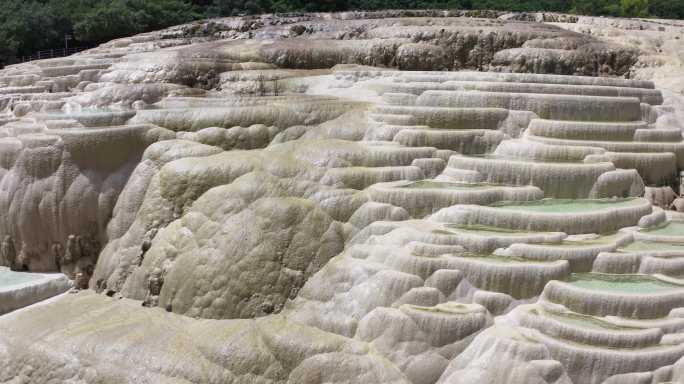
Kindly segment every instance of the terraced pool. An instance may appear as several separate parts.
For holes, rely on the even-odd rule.
[[[585,329],[604,330],[635,330],[635,328],[626,327],[614,324],[593,316],[570,312],[558,312],[543,310],[533,309],[530,311],[533,315],[548,317],[559,322]]]
[[[626,235],[616,232],[597,236],[595,238],[577,239],[565,239],[559,244],[548,244],[554,246],[572,248],[591,247],[614,244]]]
[[[619,248],[618,251],[625,252],[630,252],[649,251],[653,252],[662,251],[682,252],[684,255],[684,244],[679,244],[663,242],[643,241],[635,241],[631,243]]]
[[[684,240],[684,222],[673,221],[668,223],[665,225],[653,228],[642,229],[641,231],[650,235],[665,236],[681,236]]]
[[[472,260],[479,261],[491,262],[501,264],[529,263],[547,263],[547,261],[534,260],[523,257],[515,256],[501,256],[493,254],[475,253],[462,253],[456,257],[461,258]]]
[[[582,160],[576,159],[572,159],[556,158],[548,159],[525,157],[508,156],[492,154],[472,154],[464,157],[469,157],[473,158],[494,160],[522,162],[535,163],[558,164],[575,164],[582,165],[586,164]]]
[[[22,272],[16,272],[12,271],[5,267],[0,267],[0,289],[1,289],[38,280],[44,278],[41,275]]]
[[[476,235],[487,236],[524,237],[539,234],[548,234],[551,232],[532,232],[523,230],[519,230],[476,224],[467,225],[455,224],[446,224],[445,227],[449,229],[454,230],[457,232],[464,232]]]
[[[648,275],[632,275],[626,274],[622,275],[616,274],[586,273],[573,273],[568,281],[572,285],[578,287],[592,290],[607,291],[625,294],[654,293],[676,290],[684,290],[684,286],[667,282]]]
[[[0,267],[0,315],[11,312],[17,309],[22,308],[57,295],[66,291],[71,287],[71,283],[63,274],[46,274],[19,272],[15,272],[6,267]]]
[[[590,212],[600,210],[634,206],[643,200],[639,198],[621,198],[619,199],[544,199],[536,201],[516,203],[506,202],[495,203],[491,206],[502,208],[500,209],[548,213],[573,213]]]
[[[466,183],[444,182],[437,181],[431,180],[420,180],[404,185],[398,187],[398,188],[413,189],[481,189],[494,186],[489,184],[481,183]]]

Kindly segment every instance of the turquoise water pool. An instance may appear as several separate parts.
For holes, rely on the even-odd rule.
[[[23,272],[15,272],[5,268],[0,268],[0,288],[21,284],[41,279],[43,277],[40,275]]]
[[[530,312],[535,315],[548,317],[562,323],[579,327],[584,329],[605,330],[621,330],[625,331],[630,330],[634,330],[634,328],[625,327],[614,324],[593,316],[570,312],[564,312],[542,311],[533,308]]]
[[[521,237],[544,233],[546,232],[532,232],[523,230],[519,230],[476,224],[467,225],[455,224],[446,224],[445,227],[451,230],[455,230],[457,232],[464,232],[476,235],[491,236],[507,236],[505,237],[517,236]]]
[[[493,254],[474,253],[466,252],[467,253],[458,254],[456,257],[458,258],[490,262],[501,264],[531,263],[545,263],[546,261],[533,260],[522,257],[516,256],[501,256]]]
[[[406,185],[401,186],[398,188],[413,189],[472,189],[485,188],[491,185],[479,183],[464,183],[444,182],[429,180],[419,180]]]
[[[603,235],[597,236],[596,238],[592,238],[577,240],[570,240],[564,239],[561,243],[557,244],[547,244],[551,246],[563,248],[573,248],[594,247],[612,244],[614,244],[625,235],[621,233],[610,233]]]
[[[630,252],[649,251],[653,252],[662,251],[671,251],[680,252],[684,253],[684,244],[678,244],[662,242],[635,241],[618,249],[623,252]]]
[[[537,201],[518,203],[504,202],[491,204],[492,206],[504,209],[511,210],[548,213],[568,213],[589,212],[613,208],[633,206],[639,201],[638,198],[623,198],[619,199],[544,199]]]
[[[643,229],[640,231],[651,235],[664,236],[680,236],[684,237],[684,222],[670,222],[665,225],[653,228]]]
[[[591,273],[576,273],[571,275],[568,282],[574,286],[593,290],[606,291],[629,294],[650,293],[655,293],[676,290],[684,290],[684,286],[679,285],[667,282],[648,275],[630,275]]]

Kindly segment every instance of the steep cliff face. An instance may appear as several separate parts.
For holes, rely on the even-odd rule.
[[[124,187],[147,145],[159,139],[160,129],[150,126],[140,125],[100,128],[81,127],[49,129],[42,122],[29,124],[8,123],[15,136],[2,138],[3,158],[0,205],[3,211],[0,227],[3,241],[13,243],[13,251],[4,255],[6,264],[16,269],[47,272],[60,270],[73,274],[77,269],[93,269],[102,246],[107,243],[106,228],[120,192]],[[31,129],[36,132],[20,133]]]
[[[75,56],[11,66],[0,72],[0,264],[19,271],[64,272],[81,291],[0,316],[0,382],[259,383],[658,383],[682,380],[684,284],[684,226],[675,212],[662,210],[676,193],[684,161],[682,102],[674,83],[663,91],[664,80],[684,77],[679,57],[684,26],[676,22],[580,18],[564,15],[386,11],[217,19],[113,41]],[[63,291],[70,285],[63,279],[42,284],[3,287],[0,268],[0,298],[12,297],[12,310]],[[665,40],[662,52],[651,51],[642,41]]]

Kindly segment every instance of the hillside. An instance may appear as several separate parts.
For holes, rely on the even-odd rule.
[[[684,202],[680,173],[684,170],[684,21],[595,17],[568,14],[433,10],[309,13],[204,19],[113,40],[72,56],[10,65],[0,71],[0,383],[191,383],[566,384],[665,383],[684,382]]]

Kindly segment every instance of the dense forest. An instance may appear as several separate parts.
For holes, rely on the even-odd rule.
[[[519,11],[553,11],[592,15],[603,15],[629,17],[651,17],[684,18],[684,0],[315,0],[92,0],[2,0],[0,11],[0,64],[13,62],[18,57],[32,54],[39,50],[64,47],[64,35],[74,36],[71,45],[94,45],[115,38],[157,29],[201,18],[275,12],[398,9],[442,8],[461,9],[489,9]]]

